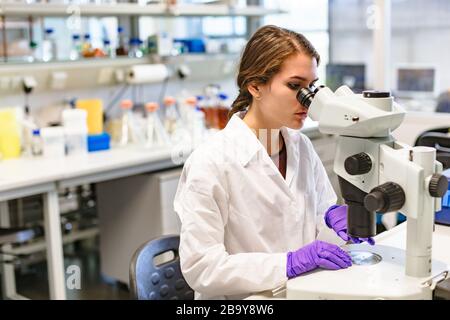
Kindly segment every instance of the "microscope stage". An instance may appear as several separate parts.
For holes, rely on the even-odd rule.
[[[379,245],[372,246],[365,244],[351,244],[342,248],[350,253],[354,262],[352,267],[335,271],[319,269],[293,279],[287,282],[286,295],[287,299],[432,299],[432,291],[429,285],[421,285],[432,277],[418,278],[410,277],[405,275],[405,250],[389,246]],[[436,276],[448,269],[446,264],[439,261],[433,260],[432,265],[432,275]]]

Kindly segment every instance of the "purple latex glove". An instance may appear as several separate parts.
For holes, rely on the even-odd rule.
[[[352,237],[347,234],[347,212],[348,208],[346,205],[342,206],[334,205],[329,208],[325,214],[325,221],[328,227],[333,229],[337,234],[341,238],[345,241],[349,241],[350,240],[354,243],[358,244],[364,242],[366,242],[372,245],[376,244],[373,238],[360,238]]]
[[[292,278],[304,273],[320,267],[321,268],[334,270],[346,268],[352,265],[351,258],[347,253],[336,245],[321,241],[315,239],[315,241],[293,252],[288,252],[287,257],[287,265],[286,269],[288,278]]]

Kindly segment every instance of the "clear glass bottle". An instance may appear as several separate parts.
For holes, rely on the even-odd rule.
[[[228,102],[227,104],[228,99],[228,95],[222,92],[218,94],[219,101],[218,110],[218,129],[224,129],[228,121],[228,116],[229,110],[230,108]]]
[[[51,28],[47,28],[46,30],[45,28],[44,39],[42,45],[42,59],[45,63],[46,62],[53,60],[57,58],[57,48],[55,39],[53,38],[54,30]]]
[[[128,56],[132,58],[139,58],[143,56],[143,54],[140,47],[141,47],[142,42],[141,40],[136,38],[132,38],[129,43],[129,49]]]
[[[30,53],[28,57],[27,56],[27,61],[30,62],[34,62],[38,60],[38,46],[36,42],[32,41],[29,42],[29,47]]]
[[[91,37],[88,33],[84,35],[83,44],[82,42],[81,52],[83,57],[91,57],[92,55],[92,50]]]
[[[111,57],[111,58],[115,57],[115,52],[111,47],[111,43],[109,39],[104,39],[103,42],[103,50],[106,56],[107,57]]]
[[[211,84],[206,86],[204,90],[205,94],[205,98],[202,104],[203,110],[205,113],[206,124],[209,129],[219,129],[218,110],[219,100],[218,95],[220,87],[214,84]]]
[[[82,47],[81,39],[79,34],[73,34],[72,37],[72,44],[70,54],[70,60],[76,60],[80,58]]]

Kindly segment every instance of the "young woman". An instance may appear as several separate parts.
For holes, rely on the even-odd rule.
[[[299,131],[307,116],[307,109],[297,101],[296,94],[300,88],[313,86],[317,80],[317,67],[321,59],[313,46],[303,35],[274,26],[266,26],[259,29],[251,38],[244,49],[237,79],[239,94],[233,104],[228,125],[210,140],[195,150],[186,161],[174,202],[175,209],[181,220],[181,239],[179,251],[182,271],[187,282],[196,292],[196,298],[242,298],[256,292],[272,289],[282,285],[288,280],[316,268],[339,269],[351,266],[351,259],[347,253],[336,245],[316,240],[319,231],[326,225],[334,230],[343,240],[352,240],[359,243],[364,239],[350,239],[347,235],[346,206],[335,206],[336,197],[323,166],[308,138]]]

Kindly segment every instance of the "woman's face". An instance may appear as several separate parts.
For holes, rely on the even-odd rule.
[[[266,121],[270,128],[279,128],[283,126],[294,129],[301,129],[307,116],[308,109],[303,106],[297,101],[296,96],[299,89],[303,87],[310,87],[318,80],[317,75],[317,63],[316,59],[305,54],[299,53],[286,59],[282,65],[281,69],[272,79],[268,84],[258,86],[260,97],[256,102]]]

